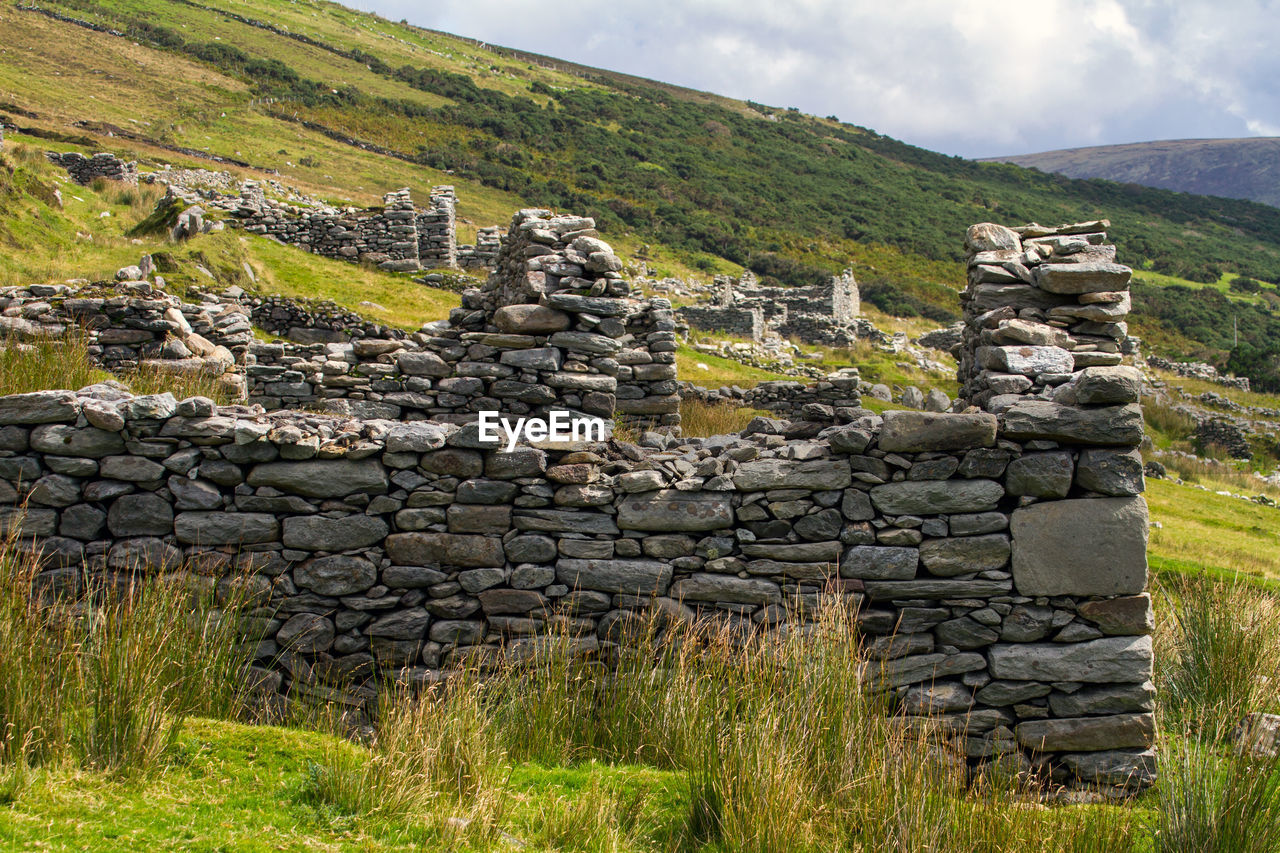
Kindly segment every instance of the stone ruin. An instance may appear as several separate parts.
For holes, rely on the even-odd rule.
[[[772,334],[787,338],[796,338],[816,345],[847,346],[859,338],[880,334],[860,317],[860,294],[851,271],[846,269],[840,276],[832,276],[828,284],[803,287],[768,287],[760,285],[755,275],[749,271],[737,280],[727,276],[716,276],[710,305],[684,306],[678,310],[678,316],[694,328],[743,336],[757,342]]]
[[[124,161],[112,153],[100,152],[88,157],[76,152],[66,152],[62,153],[49,151],[45,154],[51,162],[66,169],[74,182],[85,186],[100,178],[135,186],[138,182],[137,161]]]
[[[435,685],[466,660],[494,660],[556,629],[571,633],[574,653],[609,662],[653,608],[681,623],[711,618],[750,632],[802,631],[824,598],[836,595],[855,608],[864,637],[866,683],[891,698],[906,724],[930,731],[977,772],[991,763],[1061,784],[1095,784],[1112,794],[1132,793],[1155,781],[1151,603],[1148,595],[1138,372],[1097,356],[1076,314],[1019,317],[1027,303],[1061,305],[1061,294],[1104,293],[1113,307],[1125,285],[1121,269],[1051,269],[1017,285],[971,284],[966,315],[962,362],[987,406],[951,413],[848,411],[848,421],[792,438],[783,423],[762,419],[742,434],[689,439],[651,434],[643,442],[523,443],[511,452],[483,440],[470,416],[479,405],[539,413],[554,404],[586,410],[610,393],[665,412],[673,368],[673,317],[662,300],[632,300],[613,254],[583,219],[524,210],[514,218],[497,273],[445,323],[402,342],[356,341],[352,362],[329,351],[281,366],[304,375],[351,376],[374,394],[422,395],[423,406],[353,417],[127,394],[108,386],[0,397],[0,533],[13,532],[42,559],[41,594],[76,590],[87,573],[196,567],[210,589],[246,588],[252,598],[253,683],[279,700],[324,698],[360,710],[374,703],[379,680]],[[1058,330],[1086,348],[1001,342],[989,335],[1014,320]],[[974,251],[1027,252],[1015,231],[985,224],[969,231]],[[994,375],[1024,376],[995,401]],[[1019,351],[1054,346],[1068,357]],[[384,391],[397,375],[405,377],[404,392]]]
[[[492,269],[496,267],[502,239],[504,235],[503,229],[498,226],[491,226],[478,229],[475,245],[460,245],[457,249],[457,265],[464,269]]]

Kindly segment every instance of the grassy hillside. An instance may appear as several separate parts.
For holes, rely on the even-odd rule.
[[[1109,216],[1125,257],[1161,272],[1214,281],[1227,266],[1254,277],[1280,281],[1280,213],[1262,206],[1066,179],[934,154],[847,124],[584,68],[390,22],[328,3],[125,0],[58,0],[42,9],[120,34],[100,32],[12,6],[0,11],[8,37],[0,76],[0,99],[19,109],[10,120],[53,130],[100,137],[107,123],[130,134],[130,144],[179,146],[281,171],[291,179],[333,196],[367,200],[392,183],[424,184],[449,179],[460,185],[464,216],[497,223],[519,202],[582,210],[595,215],[612,235],[673,247],[691,266],[711,268],[720,258],[796,284],[851,263],[867,284],[882,282],[940,309],[948,307],[937,286],[957,284],[960,235],[967,224],[983,219],[1056,221]],[[356,149],[342,140],[372,143],[378,151]]]
[[[1076,178],[1095,178],[1191,193],[1251,200],[1280,207],[1280,138],[1169,140],[1068,149],[986,159],[990,161],[1011,163]]]

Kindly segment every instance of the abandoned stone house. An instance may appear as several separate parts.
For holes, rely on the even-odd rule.
[[[840,276],[832,276],[827,284],[802,287],[772,287],[761,285],[754,273],[747,271],[739,278],[720,276],[715,277],[715,290],[710,304],[682,307],[677,313],[691,327],[747,337],[757,342],[772,334],[788,338],[796,338],[810,343],[837,346],[848,345],[862,335],[859,322],[860,294],[851,270],[845,270]]]

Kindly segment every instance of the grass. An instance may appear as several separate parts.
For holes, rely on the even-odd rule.
[[[703,387],[716,388],[725,385],[738,385],[748,387],[763,381],[782,380],[796,381],[797,377],[773,372],[719,356],[701,353],[684,343],[678,346],[676,354],[676,364],[681,379]],[[703,370],[696,365],[706,364],[709,369]]]
[[[1163,569],[1231,575],[1241,573],[1272,579],[1280,579],[1280,510],[1162,480],[1149,479],[1146,496],[1152,519],[1161,526],[1151,530],[1149,554],[1153,565]]]
[[[680,406],[681,426],[684,435],[688,437],[706,437],[740,432],[756,416],[769,416],[769,412],[724,403],[709,404],[696,399],[683,399]]]
[[[203,395],[225,405],[235,401],[227,388],[214,376],[207,374],[176,374],[142,366],[115,376],[95,366],[90,359],[85,339],[74,335],[61,338],[46,338],[30,342],[7,341],[0,336],[0,395],[27,393],[49,389],[77,390],[86,386],[113,380],[124,384],[136,395],[170,392],[178,399]]]

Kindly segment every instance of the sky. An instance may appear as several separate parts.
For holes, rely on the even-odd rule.
[[[574,4],[527,0],[346,0],[350,5],[423,26],[581,63],[822,116],[830,115],[936,151],[970,157],[994,156],[1073,147],[1166,139],[1280,135],[1280,0],[695,0],[587,0]]]

